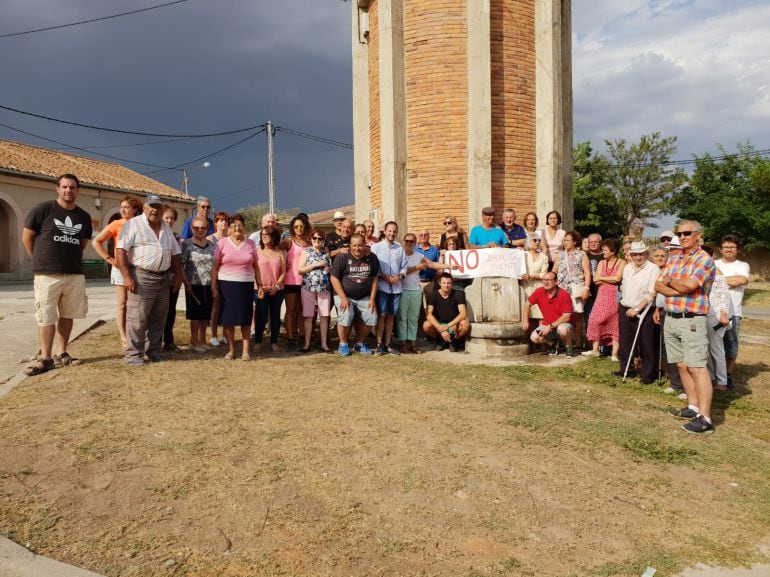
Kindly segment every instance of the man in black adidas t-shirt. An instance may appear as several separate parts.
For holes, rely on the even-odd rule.
[[[75,175],[65,174],[58,179],[56,200],[41,203],[30,212],[25,222],[22,237],[24,247],[33,260],[35,305],[40,345],[40,353],[36,363],[26,368],[24,373],[31,375],[43,373],[57,366],[77,364],[78,360],[71,357],[67,351],[74,318],[85,318],[87,311],[87,301],[82,263],[83,251],[92,236],[92,227],[90,214],[76,205],[80,182]],[[52,353],[55,335],[59,354],[54,357]]]

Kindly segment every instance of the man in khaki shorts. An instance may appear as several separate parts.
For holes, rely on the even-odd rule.
[[[688,406],[681,409],[671,409],[669,414],[691,420],[681,427],[687,432],[699,434],[710,434],[715,431],[711,418],[712,385],[707,366],[708,351],[707,316],[709,309],[709,293],[715,277],[715,265],[710,256],[698,246],[702,229],[697,221],[682,221],[677,231],[684,254],[669,259],[655,285],[655,289],[665,297],[666,318],[664,334],[668,362],[676,363],[687,397]]]
[[[27,217],[22,234],[22,243],[33,260],[35,307],[35,316],[38,326],[40,350],[37,361],[25,369],[26,375],[36,375],[60,366],[78,364],[79,360],[70,356],[67,350],[74,318],[85,318],[87,311],[87,301],[82,263],[83,251],[92,236],[92,227],[90,214],[76,205],[80,182],[74,174],[64,174],[58,178],[56,200],[44,202],[35,207]],[[54,336],[59,354],[53,357]]]

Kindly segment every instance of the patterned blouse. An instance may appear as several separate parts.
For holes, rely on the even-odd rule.
[[[557,282],[558,286],[569,292],[569,284],[577,284],[584,285],[585,283],[582,264],[585,253],[580,249],[576,249],[572,251],[563,250],[559,256],[557,270]]]
[[[324,293],[329,292],[329,274],[324,272],[324,268],[317,268],[302,276],[302,288],[309,291],[317,293]],[[331,267],[331,261],[329,256],[324,252],[318,251],[311,247],[303,249],[306,256],[305,265],[307,266],[323,262],[329,267]]]
[[[192,238],[183,241],[182,246],[182,267],[191,285],[211,285],[211,274],[215,250],[215,243],[207,241],[205,247],[201,247],[195,244]]]

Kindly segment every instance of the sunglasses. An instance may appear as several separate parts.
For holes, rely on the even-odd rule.
[[[296,229],[303,229],[306,227],[302,224],[298,224],[300,225],[295,225],[291,228]]]
[[[448,225],[455,224],[454,221],[444,221],[443,223],[444,225]]]
[[[414,244],[416,241],[412,239],[405,239],[404,242],[406,244]]]
[[[312,240],[323,241],[324,239],[324,237],[314,236],[313,235]]]
[[[678,232],[679,236],[688,237],[695,233],[697,231],[680,231]]]
[[[207,230],[208,227],[206,226],[192,226],[194,227],[190,227],[194,230]]]
[[[200,208],[203,209],[210,209],[212,208],[211,205],[201,205]]]

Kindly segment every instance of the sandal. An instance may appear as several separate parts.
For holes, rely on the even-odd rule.
[[[420,348],[419,349],[415,343],[411,348],[411,352],[418,355],[423,354],[423,352]]]
[[[251,359],[250,355],[248,353],[244,353],[243,355],[242,353],[241,360],[244,361],[250,361]]]
[[[24,374],[28,376],[32,376],[44,373],[53,369],[56,368],[53,359],[40,359],[24,369]]]
[[[233,360],[234,356],[233,353],[229,352],[224,356],[224,360]]]
[[[309,353],[311,349],[310,345],[305,347],[302,347],[298,349],[298,352],[303,353]]]
[[[76,366],[81,364],[81,360],[70,356],[66,351],[60,355],[54,355],[53,361],[55,368],[60,368],[66,366]]]

